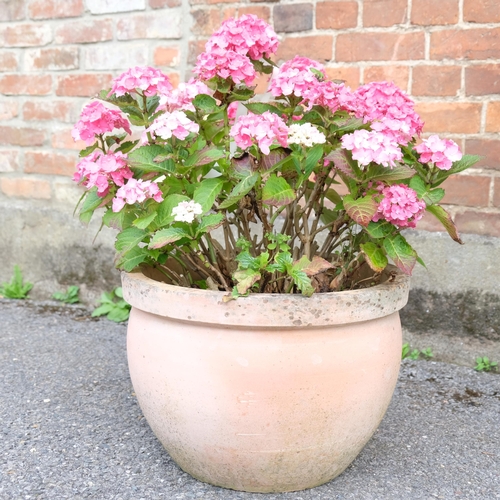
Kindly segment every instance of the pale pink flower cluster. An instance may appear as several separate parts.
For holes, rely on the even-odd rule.
[[[378,188],[384,197],[378,206],[378,211],[372,219],[375,222],[384,219],[399,228],[409,227],[415,228],[418,220],[422,219],[426,206],[425,202],[419,200],[416,192],[409,187],[403,184],[397,184],[390,186],[382,187]]]
[[[89,155],[81,159],[76,166],[76,171],[73,177],[74,181],[79,182],[83,180],[82,184],[85,188],[90,189],[97,186],[97,196],[104,197],[108,194],[111,182],[118,186],[123,186],[125,179],[130,179],[133,174],[126,162],[127,156],[120,152],[113,153],[109,151],[106,155],[101,150],[96,150]]]
[[[74,140],[83,140],[88,146],[94,143],[96,136],[110,132],[115,129],[123,128],[129,134],[131,134],[130,124],[126,118],[117,110],[111,110],[98,101],[93,101],[84,108],[81,114],[80,120],[76,123],[72,131],[72,136]]]
[[[351,150],[353,159],[358,161],[360,165],[366,166],[373,162],[387,167],[389,166],[394,167],[396,161],[402,160],[403,154],[397,142],[391,137],[377,131],[361,129],[345,135],[341,139],[343,149]]]
[[[258,60],[264,56],[268,57],[276,52],[278,47],[278,38],[272,27],[266,22],[254,15],[244,15],[237,19],[230,18],[223,22],[220,28],[211,37],[206,46],[206,51],[211,53],[225,51],[233,51],[239,54],[247,56],[251,59]]]
[[[260,115],[249,113],[238,118],[232,127],[230,133],[238,147],[244,149],[248,148],[256,141],[262,152],[267,156],[270,152],[270,146],[276,141],[285,148],[287,145],[288,129],[284,121],[279,116],[268,111]]]
[[[363,118],[365,124],[371,121],[371,128],[391,136],[400,144],[405,145],[414,137],[420,135],[423,127],[423,122],[415,111],[413,101],[400,89],[393,82],[371,82],[360,87],[354,92],[357,100],[355,114],[359,118]]]
[[[227,107],[227,115],[230,123],[233,124],[236,118],[238,109],[238,103],[239,102],[235,101],[230,103]]]
[[[145,96],[152,96],[158,93],[163,94],[169,92],[173,88],[168,76],[163,73],[158,69],[150,67],[133,67],[123,73],[113,80],[112,89],[108,95],[115,94],[117,97],[125,95],[127,93],[136,93],[138,88]]]
[[[314,105],[318,105],[327,108],[333,113],[339,110],[350,111],[354,111],[356,108],[356,97],[350,88],[342,83],[339,84],[328,80],[323,81],[319,81],[312,87],[305,92],[304,91],[304,96],[308,103],[309,108]]]
[[[236,85],[243,81],[248,86],[252,85],[256,77],[256,72],[254,67],[250,60],[247,56],[231,51],[220,50],[216,52],[204,52],[198,56],[197,62],[193,72],[198,75],[202,80],[208,80],[216,76],[219,76],[224,79],[231,78]]]
[[[141,139],[142,144],[146,144],[148,141],[148,133],[166,140],[171,138],[173,136],[183,141],[191,132],[198,133],[199,129],[199,125],[188,118],[184,112],[180,110],[176,110],[171,112],[166,112],[155,119],[151,125],[143,133]]]
[[[181,221],[185,222],[192,223],[195,217],[203,213],[202,206],[198,203],[193,200],[188,201],[184,201],[180,202],[177,206],[172,209],[172,215],[174,215],[174,221]]]
[[[192,102],[195,97],[200,94],[210,94],[209,88],[202,82],[196,79],[192,78],[186,83],[180,83],[177,88],[165,94],[160,95],[159,105],[159,109],[165,109],[169,111],[180,110],[186,110],[195,111],[195,108]]]
[[[295,56],[294,58],[286,62],[279,68],[275,68],[270,82],[269,89],[273,96],[287,96],[293,94],[298,97],[304,97],[310,91],[317,86],[319,81],[317,76],[309,68],[313,68],[318,71],[324,76],[324,66],[315,61],[305,57]]]
[[[112,202],[112,212],[118,212],[127,204],[132,205],[137,202],[141,203],[147,199],[153,199],[158,202],[163,201],[162,193],[158,186],[155,182],[141,180],[130,178],[127,183],[118,189],[115,197]]]
[[[424,139],[422,143],[416,146],[415,149],[420,155],[420,163],[433,163],[438,168],[442,170],[449,170],[452,166],[453,162],[458,161],[463,157],[458,145],[454,141],[446,139],[441,139],[436,135],[431,135],[428,139]]]

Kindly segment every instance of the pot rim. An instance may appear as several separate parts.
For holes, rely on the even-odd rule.
[[[410,278],[392,265],[390,270],[395,272],[392,279],[370,288],[338,292],[317,293],[308,298],[299,294],[254,294],[226,302],[222,300],[229,292],[205,290],[176,286],[154,280],[146,276],[140,271],[121,274],[124,299],[134,307],[143,311],[175,320],[211,324],[230,327],[271,328],[285,327],[290,328],[319,327],[358,322],[384,317],[399,311],[406,305],[408,298]]]

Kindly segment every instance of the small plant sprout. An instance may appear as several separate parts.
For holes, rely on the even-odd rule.
[[[430,360],[434,355],[431,348],[429,347],[424,349],[421,352],[421,354],[425,359]]]
[[[402,349],[402,359],[408,358],[414,360],[419,359],[421,355],[427,360],[431,359],[434,355],[430,347],[426,348],[421,351],[417,349],[411,349],[409,343],[404,343]]]
[[[476,365],[474,369],[477,371],[482,371],[487,372],[494,371],[498,371],[498,362],[492,361],[487,357],[486,356],[484,357],[477,357],[476,360]]]
[[[106,316],[110,320],[118,323],[128,320],[131,307],[123,298],[122,289],[120,286],[109,292],[105,292],[101,295],[100,304],[92,313],[92,317]]]
[[[53,294],[53,299],[69,304],[79,303],[79,287],[73,285],[69,286],[65,292],[57,292]]]
[[[23,299],[27,298],[28,294],[33,287],[33,284],[28,282],[24,283],[21,270],[18,265],[14,265],[14,275],[10,283],[4,282],[0,287],[0,296],[11,299]]]

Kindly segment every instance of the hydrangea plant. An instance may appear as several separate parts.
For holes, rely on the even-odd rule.
[[[464,171],[480,158],[462,155],[456,143],[433,135],[422,139],[423,125],[411,99],[392,82],[370,82],[353,91],[342,82],[328,79],[322,63],[298,56],[278,67],[272,60],[279,40],[270,25],[252,14],[225,21],[207,43],[194,68],[195,77],[174,89],[167,75],[151,67],[134,67],[116,78],[111,86],[85,107],[72,135],[89,146],[81,152],[74,179],[85,188],[79,218],[88,223],[96,209],[103,208],[103,225],[118,229],[116,267],[129,272],[142,264],[157,268],[174,285],[229,291],[228,298],[255,292],[311,294],[315,292],[337,291],[375,284],[390,261],[408,275],[420,259],[400,231],[415,227],[426,211],[436,217],[455,241],[462,242],[448,212],[439,204],[445,193],[441,185],[449,175]],[[268,77],[268,96],[254,95],[258,75]],[[371,269],[370,281],[360,278],[360,268]]]

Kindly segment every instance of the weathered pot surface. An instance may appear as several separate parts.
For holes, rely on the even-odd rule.
[[[226,293],[177,287],[155,281],[140,273],[122,274],[124,297],[133,306],[129,320],[127,344],[130,374],[140,407],[153,431],[177,464],[194,477],[217,486],[252,492],[279,492],[300,490],[320,485],[340,474],[355,458],[375,431],[387,409],[396,384],[401,356],[401,329],[398,312],[407,302],[409,278],[396,272],[392,279],[376,287],[348,292],[317,294],[309,298],[298,295],[256,294],[225,303],[221,300]]]

